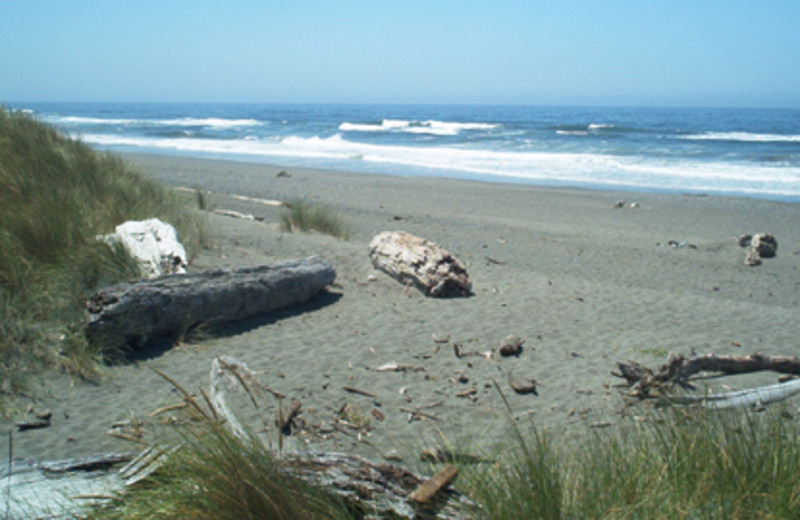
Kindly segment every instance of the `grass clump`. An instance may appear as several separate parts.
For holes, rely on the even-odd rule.
[[[188,251],[197,251],[201,237],[200,221],[167,189],[136,172],[117,156],[96,152],[80,141],[61,134],[55,129],[26,114],[0,108],[0,324],[0,395],[29,391],[35,379],[29,376],[60,362],[85,377],[94,371],[91,367],[102,355],[102,346],[89,346],[82,335],[83,303],[88,295],[99,287],[138,275],[136,265],[123,249],[97,242],[96,235],[112,231],[121,222],[156,217],[175,225]]]
[[[164,375],[182,394],[187,406],[188,419],[177,422],[172,433],[176,434],[166,441],[178,447],[166,451],[170,454],[163,465],[141,482],[127,489],[108,505],[94,511],[88,518],[101,519],[217,519],[352,520],[354,516],[341,499],[288,474],[285,463],[270,450],[261,438],[244,429],[235,435],[230,423],[218,415],[204,391],[205,404]],[[233,372],[255,403],[255,398],[242,375]]]
[[[347,240],[351,234],[349,228],[341,217],[327,204],[309,202],[301,200],[294,200],[287,204],[287,209],[282,216],[282,226],[284,230],[290,232],[296,229],[306,232],[315,231],[333,236],[340,239]]]
[[[792,519],[800,517],[800,483],[796,476],[800,470],[800,438],[795,422],[777,413],[760,414],[739,410],[724,414],[716,410],[676,409],[653,415],[643,423],[597,433],[575,445],[556,447],[540,432],[534,428],[524,435],[516,424],[512,425],[511,446],[489,470],[466,472],[466,493],[483,505],[488,519],[536,518],[653,519]]]

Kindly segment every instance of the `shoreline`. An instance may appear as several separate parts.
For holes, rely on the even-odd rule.
[[[410,453],[441,441],[440,432],[455,444],[489,446],[501,441],[509,419],[494,382],[506,393],[514,415],[565,440],[583,437],[592,423],[625,424],[642,404],[627,408],[612,372],[616,361],[638,361],[651,367],[662,363],[667,353],[792,354],[800,328],[796,318],[800,299],[800,204],[735,197],[613,192],[422,177],[400,177],[160,155],[119,154],[147,175],[167,184],[210,191],[210,204],[264,218],[254,222],[209,214],[210,247],[200,253],[190,269],[252,265],[316,255],[329,259],[337,270],[337,284],[326,299],[295,310],[225,327],[222,336],[144,354],[139,362],[109,367],[109,376],[101,385],[73,384],[63,375],[48,382],[48,394],[34,404],[54,411],[53,427],[14,434],[15,457],[53,459],[138,448],[106,434],[113,423],[140,417],[156,431],[146,415],[177,400],[175,390],[146,366],[153,365],[192,391],[207,386],[210,363],[218,355],[231,355],[247,363],[270,387],[302,402],[306,424],[327,424],[346,403],[367,417],[377,407],[385,419],[371,418],[372,431],[361,441],[344,434],[296,441],[304,448],[355,452],[377,458],[394,449]],[[372,269],[366,249],[370,239],[380,231],[401,229],[435,242],[466,263],[476,295],[466,299],[432,300]],[[346,242],[318,234],[284,233],[276,230],[282,209],[231,198],[232,194],[285,201],[299,198],[328,204],[352,226],[352,238]],[[771,232],[779,242],[778,256],[757,267],[746,267],[736,235]],[[483,351],[497,346],[510,333],[526,339],[520,358],[456,358],[452,349]],[[775,381],[769,373],[713,381],[742,388]],[[515,395],[507,385],[510,378],[539,380],[539,395]],[[374,368],[392,362],[424,367],[420,372],[385,373]],[[408,420],[406,409],[424,408],[440,420]],[[343,387],[359,388],[378,396],[375,400],[349,394]],[[612,209],[618,199],[639,203],[639,208]],[[2,421],[3,432],[14,423]],[[670,247],[670,240],[688,247]],[[458,397],[469,390],[474,398]],[[273,418],[276,404],[266,414]]]
[[[148,164],[157,164],[163,161],[187,162],[196,161],[208,163],[224,163],[240,165],[249,170],[261,167],[266,171],[296,170],[321,174],[342,174],[360,176],[386,177],[400,179],[432,179],[436,181],[472,183],[480,185],[505,185],[537,190],[588,192],[600,194],[615,194],[633,198],[650,195],[671,197],[676,196],[722,198],[772,202],[788,204],[800,204],[800,196],[784,195],[760,195],[724,191],[701,191],[660,189],[640,187],[631,187],[627,189],[623,186],[560,183],[556,181],[534,180],[511,176],[475,174],[473,178],[444,173],[438,175],[385,173],[381,172],[305,166],[298,166],[276,162],[257,161],[246,158],[217,158],[154,152],[112,152],[121,157]]]

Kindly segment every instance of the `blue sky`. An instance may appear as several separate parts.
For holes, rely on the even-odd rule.
[[[491,104],[800,107],[800,1],[796,0],[602,0],[592,1],[308,0],[253,1],[119,0],[0,0],[0,102],[47,101],[321,102],[342,103],[484,103]]]

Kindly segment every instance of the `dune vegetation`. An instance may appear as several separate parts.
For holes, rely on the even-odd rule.
[[[505,444],[488,453],[455,451],[443,431],[440,452],[461,454],[435,464],[407,458],[405,463],[422,473],[433,474],[446,462],[459,466],[459,475],[453,485],[477,504],[480,512],[469,517],[490,520],[548,519],[605,519],[610,520],[657,519],[795,519],[800,512],[800,484],[796,478],[800,465],[800,435],[786,408],[762,412],[684,408],[658,410],[650,408],[635,421],[622,422],[621,426],[588,432],[586,437],[565,446],[532,424],[514,421],[510,412]],[[176,422],[169,443],[179,447],[154,474],[124,491],[108,504],[95,510],[90,518],[144,519],[149,518],[268,518],[351,519],[374,518],[369,511],[288,475],[280,454],[263,435],[235,435],[211,407],[180,387],[191,420]],[[420,453],[420,447],[407,446],[409,453]]]
[[[5,396],[32,391],[43,370],[59,366],[84,378],[96,376],[99,362],[108,354],[101,345],[89,345],[82,334],[83,302],[98,287],[135,276],[137,268],[125,251],[95,240],[98,234],[110,232],[123,221],[156,217],[175,225],[188,251],[196,250],[201,239],[201,221],[169,190],[134,170],[116,155],[97,152],[79,140],[61,134],[54,128],[24,113],[0,108],[0,382],[0,404]]]
[[[296,229],[305,232],[313,231],[330,235],[341,240],[347,240],[350,236],[350,229],[344,220],[328,205],[321,203],[315,203],[297,199],[286,204],[288,208],[282,215],[281,225],[284,231],[291,232]]]

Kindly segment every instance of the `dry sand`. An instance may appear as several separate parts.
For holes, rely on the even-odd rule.
[[[231,355],[247,363],[266,385],[303,405],[302,418],[321,435],[291,438],[289,445],[330,450],[354,450],[377,458],[395,449],[404,455],[441,442],[439,435],[464,448],[492,447],[510,422],[495,381],[524,429],[531,423],[563,440],[585,435],[592,423],[621,424],[644,410],[640,404],[628,408],[612,372],[617,361],[636,360],[654,367],[664,361],[666,352],[797,354],[800,325],[800,205],[734,198],[583,191],[441,179],[356,174],[210,160],[137,155],[128,157],[137,167],[168,184],[213,191],[212,205],[264,217],[262,223],[209,214],[210,246],[195,259],[192,269],[253,265],[318,255],[330,260],[337,271],[337,285],[308,305],[226,327],[222,335],[140,354],[136,362],[111,367],[100,385],[72,382],[64,376],[53,378],[35,408],[54,412],[51,428],[14,433],[14,456],[50,459],[137,448],[106,434],[114,422],[136,419],[149,431],[170,413],[148,419],[147,413],[180,400],[179,392],[147,366],[157,367],[193,393],[207,387],[210,363],[217,355]],[[366,248],[372,236],[382,231],[401,229],[438,243],[466,263],[475,291],[471,298],[440,300],[427,298],[372,269]],[[348,242],[317,234],[279,232],[281,209],[231,198],[232,194],[285,201],[297,198],[328,203],[349,223],[353,234]],[[778,255],[757,267],[747,267],[736,235],[768,231],[779,239]],[[497,346],[510,333],[526,339],[520,358],[455,357],[454,343],[467,351],[485,351]],[[332,419],[346,402],[373,427],[359,439],[355,431],[331,432]],[[773,373],[710,382],[737,388],[776,381]],[[508,383],[510,374],[518,379],[533,378],[539,382],[538,395],[515,395]],[[424,367],[424,371],[380,372],[372,369],[390,362]],[[406,409],[417,408],[440,419],[410,420]],[[617,199],[640,203],[637,209],[611,209]],[[264,411],[270,422],[279,404],[272,400]],[[372,393],[375,399],[347,392],[346,386]],[[456,396],[474,388],[474,399]],[[284,169],[291,177],[275,176]],[[13,428],[6,420],[1,431]]]

